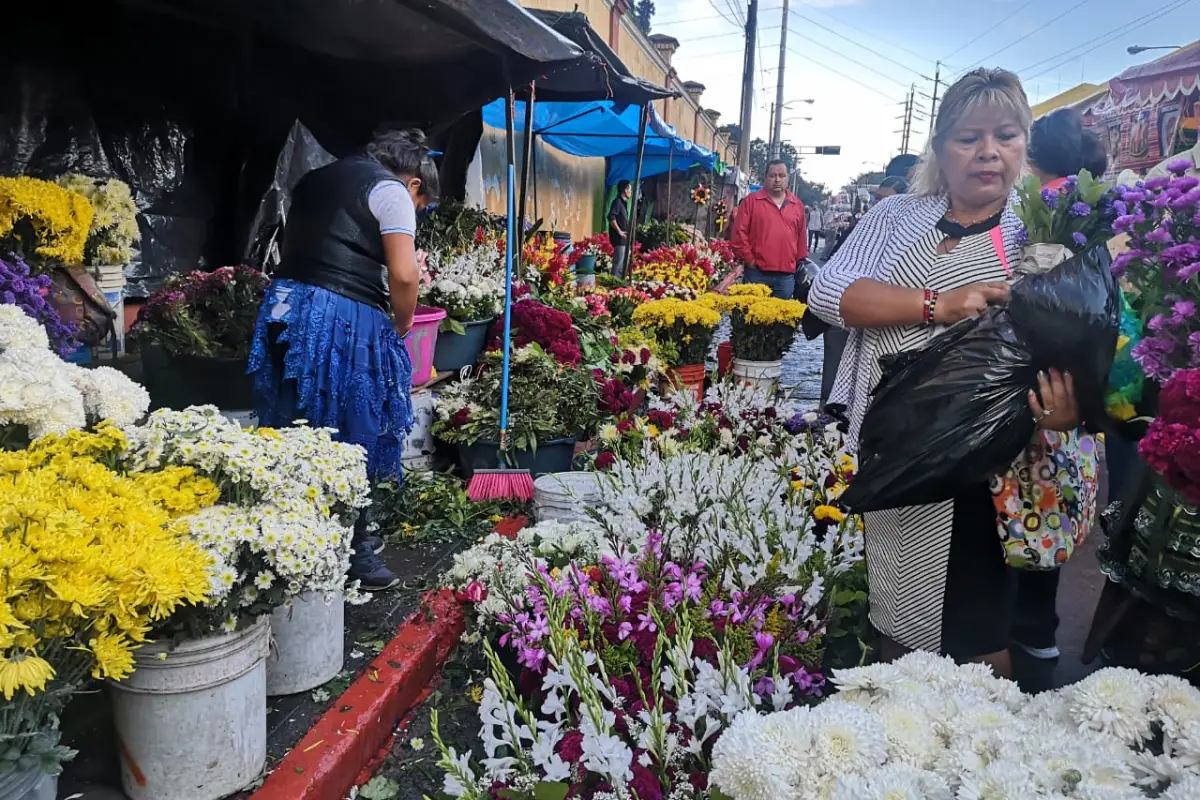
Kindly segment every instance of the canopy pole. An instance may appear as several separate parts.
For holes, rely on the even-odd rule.
[[[521,246],[514,254],[515,275],[522,275],[523,240],[525,229],[528,185],[530,178],[531,162],[533,155],[535,133],[533,123],[535,100],[535,81],[530,81],[524,119],[524,140],[519,201],[518,224],[517,230],[520,238]]]
[[[666,219],[669,227],[671,221],[673,200],[672,189],[673,167],[673,138],[669,142],[668,167],[668,174],[667,211]]]
[[[505,100],[505,136],[506,168],[507,180],[512,180],[513,170],[515,163],[515,132],[514,128],[515,112],[515,92],[510,88],[507,93]],[[515,250],[519,250],[523,243],[523,229],[516,234],[520,237],[520,243],[513,242]],[[511,204],[506,207],[506,214],[511,217],[514,209]],[[517,229],[510,223],[508,227],[509,233]],[[507,187],[511,197],[513,187]]]
[[[638,200],[645,147],[646,132],[650,114],[651,103],[647,102],[642,108],[639,123],[637,154],[633,190],[631,194],[629,219],[630,233],[626,256],[626,269],[622,271],[623,275],[631,277],[631,266],[633,262],[633,256],[636,245],[638,225]]]

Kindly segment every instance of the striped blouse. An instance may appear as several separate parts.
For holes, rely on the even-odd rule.
[[[892,282],[892,273],[898,262],[922,237],[933,229],[949,208],[949,198],[896,195],[881,201],[858,223],[850,237],[829,262],[819,271],[809,294],[809,306],[821,319],[843,328],[847,327],[840,313],[841,298],[848,287],[858,279],[871,279],[882,282]],[[852,329],[843,354],[829,402],[843,405],[850,410],[850,445],[857,448],[858,433],[867,405],[865,398],[874,387],[869,383],[875,372],[874,365],[864,364],[864,330]],[[1018,234],[1023,225],[1012,209],[1011,202],[1001,217],[1001,228],[1009,262],[1016,263],[1019,258]]]

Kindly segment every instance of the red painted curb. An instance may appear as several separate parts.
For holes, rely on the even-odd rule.
[[[296,746],[275,767],[261,788],[252,795],[250,800],[333,800],[346,796],[366,766],[378,760],[398,721],[428,695],[429,685],[456,646],[466,626],[461,606],[448,589],[423,596],[421,608],[399,627],[396,635]]]

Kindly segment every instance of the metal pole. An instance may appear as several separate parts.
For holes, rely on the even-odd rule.
[[[789,14],[789,0],[783,0],[782,11],[782,26],[780,38],[775,113],[771,141],[771,159],[778,158],[781,149],[782,117],[784,110],[784,90]]]
[[[673,202],[672,188],[673,170],[673,138],[669,140],[668,169],[668,173],[667,212],[666,219],[669,225],[671,219],[671,214]]]
[[[631,266],[636,242],[638,226],[638,200],[645,146],[646,132],[650,114],[650,104],[646,103],[643,107],[640,118],[634,183],[630,201],[630,207],[629,222],[630,230],[626,256],[626,269],[621,272],[627,276],[631,276]]]
[[[740,114],[740,138],[738,146],[738,167],[741,175],[748,175],[750,159],[751,125],[754,98],[753,93],[754,65],[756,50],[756,44],[758,9],[758,0],[750,0],[745,31],[745,50],[743,70],[742,104]]]
[[[521,175],[518,218],[516,227],[518,239],[520,245],[514,254],[515,275],[522,275],[523,242],[525,229],[527,196],[535,134],[534,128],[535,82],[531,82],[524,115],[524,135],[523,158]]]

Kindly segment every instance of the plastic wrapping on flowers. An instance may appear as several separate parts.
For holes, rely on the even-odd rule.
[[[491,319],[502,311],[504,288],[503,266],[500,262],[501,256],[493,244],[484,242],[457,253],[427,253],[421,272],[421,285],[418,297],[420,304],[446,309],[448,318],[442,323],[444,329],[460,333],[465,332],[462,323]]]
[[[72,265],[82,263],[86,244],[94,213],[91,203],[81,195],[63,188],[52,182],[30,177],[0,177],[0,255],[15,255],[40,270],[62,264]]]

